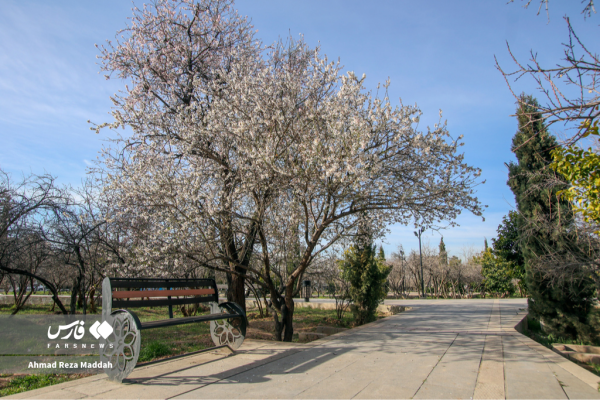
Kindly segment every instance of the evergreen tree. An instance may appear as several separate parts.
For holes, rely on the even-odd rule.
[[[445,266],[446,265],[448,265],[448,257],[444,241],[443,240],[443,236],[440,240],[439,249],[439,256],[441,264]]]
[[[569,251],[570,233],[569,227],[573,222],[571,207],[568,201],[558,199],[556,193],[563,188],[558,185],[548,185],[549,181],[558,179],[548,167],[552,161],[551,150],[557,146],[556,138],[549,134],[538,111],[538,102],[530,96],[521,95],[517,110],[518,130],[513,139],[511,150],[515,153],[518,162],[508,164],[509,176],[508,184],[514,194],[519,214],[517,220],[521,248],[525,263],[527,289],[530,295],[528,302],[530,315],[542,321],[545,330],[549,333],[568,338],[576,338],[587,341],[592,337],[589,323],[595,295],[593,284],[589,278],[553,280],[543,270],[544,266],[539,263],[540,257],[551,252],[558,254]]]
[[[494,255],[508,262],[507,266],[512,277],[518,280],[518,285],[521,296],[526,294],[524,258],[522,252],[519,246],[518,215],[517,211],[509,211],[508,215],[503,217],[502,223],[498,227],[497,231],[498,235],[497,239],[492,239],[492,243]]]
[[[512,280],[510,263],[504,259],[493,254],[492,250],[488,247],[479,258],[478,260],[482,267],[482,274],[484,278],[484,284],[487,291],[498,296],[507,295],[512,295],[515,289]]]
[[[378,255],[378,259],[383,262],[385,262],[386,258],[385,257],[385,253],[382,246],[380,246]]]
[[[453,267],[457,267],[461,265],[462,263],[461,259],[460,259],[456,256],[452,256],[449,261],[449,265]]]
[[[361,325],[375,320],[377,306],[382,303],[387,294],[386,285],[386,280],[391,268],[385,265],[385,255],[381,246],[378,255],[376,255],[377,250],[375,245],[368,243],[364,245],[356,244],[344,252],[344,259],[340,261],[340,266],[343,276],[350,284],[350,295],[354,303],[353,310],[357,324]]]
[[[502,257],[506,260],[520,266],[524,265],[524,258],[522,252],[519,247],[518,214],[517,212],[510,210],[508,215],[503,217],[502,223],[497,228],[498,237],[492,239],[492,243],[495,254]]]

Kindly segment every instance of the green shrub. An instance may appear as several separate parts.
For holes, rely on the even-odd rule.
[[[529,316],[528,315],[527,326],[528,331],[537,333],[542,332],[542,329],[540,321],[536,319]]]
[[[389,267],[385,265],[385,256],[380,248],[380,254],[376,255],[376,246],[372,245],[367,245],[363,247],[354,246],[344,252],[344,258],[340,263],[344,278],[349,282],[351,286],[349,291],[354,304],[351,309],[355,316],[356,323],[359,325],[376,320],[376,310],[378,305],[382,303],[386,296],[386,279],[390,271]]]

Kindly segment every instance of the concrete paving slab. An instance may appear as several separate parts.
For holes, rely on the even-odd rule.
[[[547,399],[563,399],[567,397],[560,384],[548,366],[543,356],[540,355],[521,342],[517,337],[511,336],[507,336],[502,339],[504,356],[506,399],[512,399],[521,398],[538,399],[542,398]]]
[[[504,369],[502,343],[502,335],[494,334],[502,329],[499,301],[495,299],[492,309],[485,339],[485,344],[478,373],[473,399],[505,399],[504,376]]]
[[[485,336],[457,335],[456,339],[433,370],[417,393],[414,398],[418,399],[465,398],[472,398],[477,380],[477,375],[484,346]]]
[[[79,394],[80,397],[86,397],[90,395],[102,395],[113,390],[120,389],[123,385],[118,383],[109,381],[106,378],[101,380],[97,380],[88,384],[76,385],[71,386],[65,389]]]
[[[433,366],[438,362],[442,354],[443,349],[439,350],[440,354],[416,355],[415,353],[424,349],[412,348],[404,348],[405,352],[391,351],[384,352],[374,351],[364,355],[363,359],[350,364],[330,375],[325,379],[320,379],[318,383],[313,385],[296,397],[303,398],[385,398],[412,397]],[[311,371],[311,375],[318,375],[319,371]],[[325,372],[325,366],[321,369]]]
[[[57,390],[40,393],[32,393],[36,391],[32,391],[31,395],[20,398],[29,399],[62,399],[66,400],[75,399],[80,399],[82,395],[78,392],[73,391],[69,389],[55,389]]]
[[[476,385],[474,390],[473,399],[505,399],[504,380],[504,367],[502,351],[502,336],[497,336],[487,335],[485,338],[485,345],[484,350],[479,368]]]
[[[553,366],[558,366],[570,373],[582,382],[586,383],[589,387],[596,391],[600,391],[600,377],[579,366],[575,363],[555,353],[551,350],[534,341],[522,336],[516,336],[523,343],[540,354]]]
[[[552,363],[548,363],[549,368],[554,374],[566,395],[570,399],[600,399],[600,393],[572,374],[556,364]]]
[[[113,383],[106,380],[106,376],[104,374],[100,374],[71,381],[56,385],[49,386],[34,390],[20,393],[13,395],[7,397],[14,399],[19,399],[32,398],[32,396],[42,396],[48,393],[54,392],[62,390],[71,390],[71,388],[81,386],[85,387],[89,385],[92,386],[97,382],[106,382]],[[57,397],[46,397],[49,398],[63,398],[59,396]],[[78,398],[77,396],[72,398]]]

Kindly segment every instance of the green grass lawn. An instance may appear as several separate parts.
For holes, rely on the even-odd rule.
[[[34,305],[26,304],[18,313],[18,315],[29,314],[33,315],[37,315],[52,314],[51,309],[53,305]],[[8,305],[0,304],[0,315],[4,315],[11,314],[14,309],[13,305]],[[55,307],[55,312],[59,311],[59,307]]]
[[[144,362],[151,361],[171,356],[183,354],[204,349],[215,346],[210,337],[209,322],[196,323],[174,326],[143,330],[142,335],[140,355],[138,362]],[[141,322],[168,319],[168,307],[157,307],[151,308],[147,307],[145,308],[138,308],[133,310],[138,316]],[[181,312],[174,311],[174,318],[182,317]],[[209,312],[199,312],[198,315],[206,314]]]
[[[89,375],[73,374],[37,374],[33,375],[20,375],[16,376],[6,375],[0,375],[0,397],[8,396],[26,391],[40,388],[80,378]]]

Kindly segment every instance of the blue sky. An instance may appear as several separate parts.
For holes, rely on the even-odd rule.
[[[562,55],[561,43],[567,41],[567,28],[562,16],[569,15],[578,35],[589,45],[597,38],[598,16],[594,15],[586,21],[580,14],[583,7],[576,1],[550,2],[550,22],[544,12],[537,17],[537,1],[525,11],[522,2],[507,4],[506,0],[421,2],[400,0],[348,1],[280,1],[240,0],[235,4],[241,14],[249,16],[263,41],[268,44],[281,37],[302,35],[311,46],[320,45],[323,53],[333,60],[340,59],[346,70],[367,75],[366,85],[372,89],[389,77],[392,84],[389,92],[392,102],[417,103],[424,113],[420,123],[422,129],[437,122],[440,108],[453,136],[464,135],[466,162],[482,169],[486,184],[478,187],[478,198],[486,205],[485,220],[466,213],[456,221],[462,226],[440,232],[450,252],[458,254],[463,246],[482,247],[484,238],[492,239],[502,218],[514,205],[514,197],[506,185],[507,171],[504,163],[515,160],[509,146],[516,130],[515,101],[494,64],[494,55],[504,68],[511,70],[513,65],[506,48],[507,40],[519,61],[527,61],[530,49],[536,51],[542,64],[550,66],[558,63]],[[115,80],[105,80],[96,63],[97,49],[93,46],[115,37],[117,30],[124,28],[131,11],[131,3],[121,0],[96,2],[64,1],[2,0],[0,6],[0,167],[17,177],[23,173],[52,173],[63,183],[78,184],[85,175],[87,166],[95,159],[108,133],[97,135],[90,130],[88,120],[98,123],[110,120],[110,95],[118,91],[123,84]],[[401,243],[406,250],[419,249],[412,227],[392,226],[383,246],[388,254]],[[523,79],[514,84],[515,91],[538,95],[532,80]],[[422,236],[434,246],[439,243],[440,233],[428,232]]]

